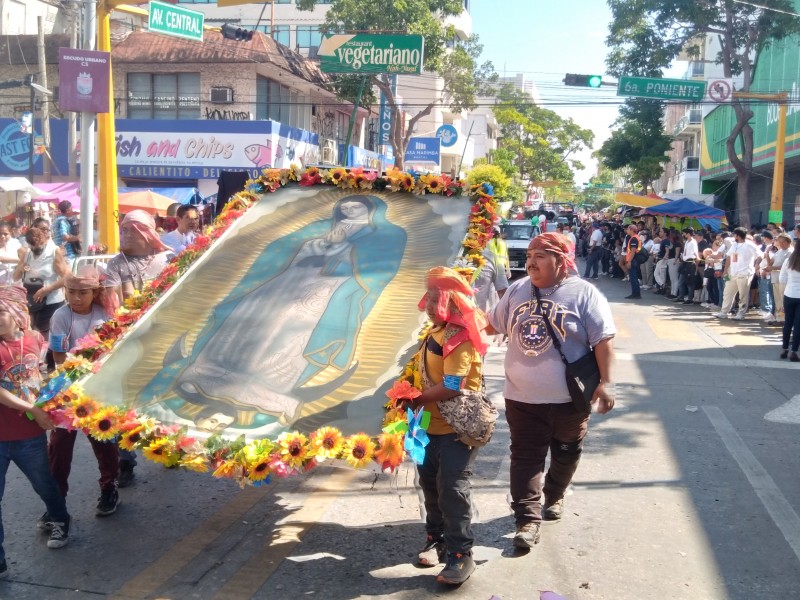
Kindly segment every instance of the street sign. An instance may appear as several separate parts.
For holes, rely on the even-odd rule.
[[[421,74],[422,68],[424,41],[422,35],[380,34],[338,34],[324,37],[318,51],[322,71],[329,73],[374,74],[386,73],[399,74]]]
[[[405,154],[405,163],[427,163],[439,165],[441,160],[441,140],[437,137],[412,137],[407,147]]]
[[[707,94],[710,101],[718,104],[731,102],[733,90],[733,80],[730,78],[722,78],[718,79],[709,79],[707,83]]]
[[[437,129],[435,134],[441,141],[441,147],[451,147],[455,145],[458,139],[458,133],[455,127],[450,124],[444,124]]]
[[[203,41],[203,30],[204,14],[200,12],[186,9],[181,7],[152,0],[149,4],[149,30],[151,31],[197,41]]]
[[[618,84],[617,95],[649,98],[656,99],[701,102],[705,95],[706,81],[698,81],[678,79],[649,78],[639,77],[621,76]]]

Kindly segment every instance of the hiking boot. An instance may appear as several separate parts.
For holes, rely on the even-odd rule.
[[[37,522],[37,528],[44,531],[48,531],[52,530],[52,524],[53,520],[50,516],[48,512],[45,512],[40,518]]]
[[[98,503],[96,507],[96,516],[107,516],[113,514],[116,510],[120,503],[118,492],[115,488],[107,490],[101,490],[101,496],[98,500]]]
[[[49,539],[47,543],[48,548],[55,549],[63,547],[67,545],[71,518],[69,516],[65,522],[57,522],[53,521]]]
[[[476,565],[472,557],[471,551],[466,553],[448,553],[446,567],[441,571],[437,577],[437,582],[453,585],[459,585],[465,582],[471,575],[475,571]]]
[[[123,488],[128,487],[133,481],[135,477],[134,469],[134,465],[129,461],[120,461],[120,470],[118,480],[118,487]]]
[[[543,511],[543,519],[549,521],[556,521],[561,519],[563,514],[563,502],[564,504],[563,498],[550,503],[545,503]]]
[[[418,564],[425,566],[435,566],[445,561],[446,551],[445,545],[443,539],[428,535],[427,540],[425,545],[418,555]]]
[[[518,548],[532,548],[535,544],[539,543],[540,537],[540,523],[530,522],[517,527],[517,530],[513,540],[513,545]]]

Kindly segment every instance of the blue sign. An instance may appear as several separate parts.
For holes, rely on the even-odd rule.
[[[385,92],[381,92],[380,97],[379,139],[378,144],[387,145],[391,143],[392,119],[392,111],[384,93]],[[397,75],[390,75],[390,82],[393,93],[396,93],[397,85]]]
[[[455,145],[458,139],[458,133],[455,127],[449,124],[444,124],[437,129],[435,134],[441,141],[441,147],[451,147]]]
[[[0,119],[0,175],[5,176],[27,175],[29,171],[31,133],[23,133],[21,121],[12,119]],[[66,174],[68,170],[67,126],[67,120],[50,119],[51,141],[49,150],[54,162],[53,174]],[[34,173],[41,175],[43,171],[41,156],[34,153]],[[37,139],[41,135],[40,122],[35,129]]]
[[[405,163],[429,163],[439,165],[441,160],[441,141],[439,137],[412,137],[406,150],[405,159]]]

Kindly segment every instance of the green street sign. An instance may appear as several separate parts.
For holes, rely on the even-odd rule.
[[[152,0],[149,4],[149,30],[155,32],[198,41],[203,41],[203,32],[204,14],[200,12],[186,9],[178,6]]]
[[[705,96],[706,82],[680,79],[669,79],[622,76],[618,82],[617,96],[629,96],[668,100],[679,100],[693,102],[701,102]]]
[[[374,74],[388,73],[393,74],[420,74],[422,70],[424,40],[421,35],[349,34],[338,34],[324,37],[318,51],[322,71],[329,73]]]
[[[615,186],[612,184],[608,184],[598,183],[596,184],[592,184],[592,187],[599,189],[613,189]]]

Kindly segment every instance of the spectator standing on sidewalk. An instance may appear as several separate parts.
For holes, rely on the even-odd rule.
[[[673,300],[678,298],[680,277],[680,258],[683,246],[681,242],[681,238],[679,234],[675,229],[670,229],[670,244],[667,255],[668,261],[668,271],[670,283],[670,292],[666,297]]]
[[[726,280],[723,296],[721,311],[714,315],[719,318],[726,318],[738,293],[739,301],[738,313],[732,318],[736,320],[744,320],[749,304],[750,283],[755,273],[755,262],[761,253],[752,240],[747,240],[747,230],[741,227],[734,230],[734,241],[726,255],[725,265],[723,269],[723,276]]]
[[[757,264],[756,275],[759,279],[758,283],[759,299],[760,309],[765,322],[770,323],[775,320],[774,311],[774,302],[772,284],[772,279],[769,268],[778,249],[775,245],[773,234],[768,230],[764,230],[761,235],[763,253]]]
[[[784,285],[780,280],[780,273],[783,265],[791,253],[792,239],[787,233],[780,233],[775,240],[777,250],[773,256],[771,261],[767,268],[770,273],[773,291],[774,302],[774,310],[775,320],[770,324],[783,326],[785,320],[784,307]]]
[[[781,359],[788,357],[793,362],[799,362],[798,352],[800,348],[800,239],[795,239],[793,251],[783,263],[780,273],[780,282],[784,287],[784,301],[785,320],[783,328]],[[791,341],[791,354],[789,351]]]
[[[511,441],[510,488],[516,527],[514,546],[529,549],[539,541],[541,520],[557,520],[562,517],[564,495],[577,469],[590,416],[578,411],[573,405],[566,385],[564,365],[543,322],[543,315],[550,319],[568,360],[575,361],[594,348],[601,378],[592,403],[599,402],[598,413],[606,413],[614,407],[614,397],[611,370],[615,329],[609,304],[597,288],[580,278],[569,276],[572,269],[569,241],[555,232],[534,237],[528,248],[526,266],[528,276],[513,283],[489,317],[490,323],[489,333],[503,333],[510,337],[505,362],[505,378],[506,418],[509,424]],[[545,475],[545,462],[549,451],[551,457],[549,469]]]
[[[624,256],[624,261],[629,278],[631,287],[631,294],[625,297],[627,299],[641,299],[640,286],[641,273],[639,265],[640,261],[637,254],[642,247],[642,243],[637,233],[637,226],[631,223],[627,229],[627,237]]]
[[[683,239],[684,241],[680,257],[680,264],[678,284],[678,294],[674,301],[678,302],[682,301],[685,304],[692,304],[694,292],[695,279],[697,267],[696,262],[699,258],[697,241],[694,238],[694,230],[690,227],[682,229]]]
[[[592,222],[592,232],[589,238],[588,247],[588,256],[585,269],[583,276],[584,279],[598,279],[598,272],[603,250],[603,234],[599,222]]]

